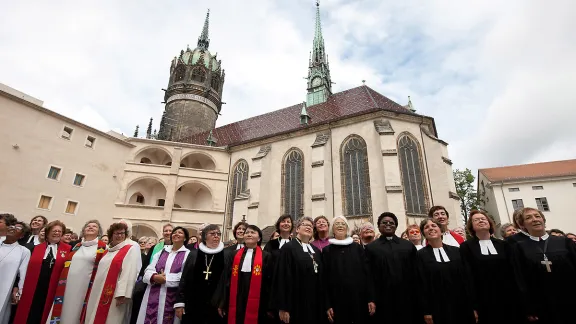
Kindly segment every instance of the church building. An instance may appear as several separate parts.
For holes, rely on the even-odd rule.
[[[87,219],[99,218],[105,227],[120,219],[131,220],[136,235],[160,236],[162,225],[168,222],[190,228],[194,234],[201,224],[214,223],[222,226],[227,240],[231,237],[231,226],[244,219],[263,228],[270,228],[281,214],[290,213],[294,218],[323,215],[330,219],[343,214],[355,227],[364,222],[375,222],[379,214],[386,211],[394,212],[400,220],[399,230],[426,217],[428,209],[434,205],[444,205],[451,216],[451,227],[461,226],[460,208],[446,142],[439,138],[434,119],[417,113],[408,97],[407,105],[398,104],[366,85],[333,93],[329,62],[321,26],[320,9],[317,3],[312,51],[309,59],[306,95],[291,106],[215,128],[221,108],[225,79],[223,64],[210,50],[208,12],[196,48],[183,50],[172,60],[169,79],[164,98],[165,106],[158,135],[145,138],[128,137],[112,132],[104,133],[42,107],[42,102],[7,87],[0,88],[0,120],[3,136],[1,170],[11,170],[7,185],[0,188],[2,211],[11,212],[20,218],[30,218],[38,214],[61,220],[78,230]],[[16,129],[25,118],[45,119],[31,136],[22,136]]]

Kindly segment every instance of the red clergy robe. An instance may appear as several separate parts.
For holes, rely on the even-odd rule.
[[[45,252],[48,246],[47,241],[36,246],[33,251],[28,266],[21,299],[18,305],[17,311],[14,323],[26,323],[29,315],[30,311],[35,311],[30,309],[41,270]],[[44,323],[48,317],[60,275],[64,265],[67,255],[71,251],[71,246],[61,242],[57,244],[57,251],[55,256],[55,260],[50,278],[50,281],[42,316],[42,322]]]

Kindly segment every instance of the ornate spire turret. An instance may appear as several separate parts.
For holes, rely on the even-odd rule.
[[[320,7],[319,0],[316,0],[316,9],[315,32],[313,42],[313,46],[309,62],[308,84],[307,91],[308,89],[307,102],[308,106],[310,106],[324,102],[325,102],[332,93],[331,85],[332,85],[329,68],[322,31],[320,12],[319,5]]]
[[[300,124],[303,125],[308,125],[310,121],[311,117],[308,114],[306,108],[306,103],[305,101],[302,105],[302,109],[300,115]]]
[[[210,10],[208,9],[205,20],[202,32],[199,38],[198,37],[198,42],[197,47],[201,49],[206,50],[208,49],[210,40],[209,39],[209,20]]]

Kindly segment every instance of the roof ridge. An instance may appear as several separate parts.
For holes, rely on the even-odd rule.
[[[522,164],[518,164],[502,166],[498,167],[482,168],[478,169],[479,171],[484,170],[498,169],[505,168],[521,167],[537,165],[542,164],[547,164],[558,163],[576,161],[576,159],[566,159],[564,160],[549,161],[539,162],[528,163]]]

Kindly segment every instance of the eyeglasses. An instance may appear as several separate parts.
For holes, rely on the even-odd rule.
[[[391,221],[383,221],[379,224],[382,225],[390,225],[388,226],[396,225],[395,222]]]
[[[301,224],[300,226],[309,228],[313,228],[313,225],[309,224]]]
[[[117,232],[113,233],[113,236],[122,236],[126,235],[126,232]]]
[[[413,229],[408,232],[410,234],[420,234],[420,230],[416,229]]]
[[[219,237],[223,234],[220,232],[210,232],[208,233],[207,234],[207,235],[215,237],[219,236],[217,237]]]
[[[482,221],[487,222],[489,221],[485,218],[475,218],[471,221],[474,223],[478,223]]]
[[[15,230],[22,231],[23,229],[23,227],[21,226],[15,225],[10,226],[6,227],[11,230]]]

